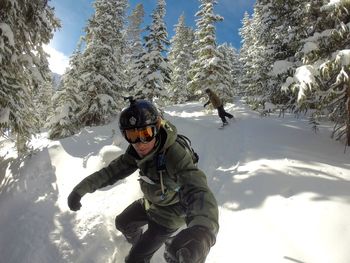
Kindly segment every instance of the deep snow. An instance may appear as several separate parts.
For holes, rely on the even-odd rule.
[[[349,263],[350,225],[350,159],[349,148],[344,154],[344,146],[330,138],[331,124],[322,124],[317,134],[312,131],[305,116],[297,118],[292,114],[286,114],[284,118],[279,118],[277,112],[262,118],[237,100],[234,104],[227,105],[226,109],[235,115],[236,120],[222,130],[217,129],[220,123],[215,111],[206,111],[200,103],[191,103],[166,107],[165,116],[177,126],[180,133],[187,135],[200,156],[199,166],[207,174],[208,182],[218,201],[220,215],[220,229],[215,246],[211,250],[206,263],[238,263]],[[81,210],[76,213],[69,211],[66,202],[67,197],[73,187],[86,176],[107,164],[126,148],[115,122],[106,126],[83,129],[78,135],[57,141],[47,140],[45,132],[31,142],[36,149],[36,153],[24,159],[18,159],[9,142],[2,138],[0,144],[0,263],[45,263],[49,262],[86,263],[121,263],[130,246],[114,227],[114,218],[130,203],[141,195],[135,173],[124,181],[83,197]],[[163,263],[162,248],[152,259],[153,263]]]

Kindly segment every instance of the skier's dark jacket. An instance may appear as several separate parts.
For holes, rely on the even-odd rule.
[[[208,187],[205,174],[194,164],[191,156],[187,150],[176,141],[177,132],[176,127],[167,121],[163,121],[157,138],[157,142],[153,150],[148,155],[141,159],[131,145],[127,148],[126,152],[110,163],[110,165],[92,174],[86,178],[74,188],[75,192],[82,196],[87,193],[91,193],[100,188],[111,185],[135,172],[139,167],[140,171],[140,183],[141,189],[144,195],[144,205],[151,219],[163,226],[173,229],[177,229],[185,224],[189,226],[200,225],[207,227],[215,237],[218,231],[218,208],[216,200],[213,194]],[[165,195],[162,195],[160,180],[155,158],[163,153],[165,154],[166,171],[163,175],[163,185],[165,189]]]
[[[208,93],[207,93],[209,97],[209,99],[207,103],[205,104],[207,104],[211,103],[215,109],[216,109],[223,105],[223,103],[221,99],[219,98],[217,94],[210,89],[208,87]]]

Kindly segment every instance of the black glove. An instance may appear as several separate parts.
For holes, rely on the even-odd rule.
[[[68,197],[68,205],[70,209],[70,210],[75,211],[79,210],[81,207],[82,206],[80,202],[81,198],[81,196],[74,191],[72,191]]]
[[[202,106],[205,108],[208,104],[209,103],[206,103]]]
[[[194,226],[183,230],[177,234],[174,238],[170,239],[165,242],[165,248],[164,257],[167,263],[200,263],[204,262],[209,252],[210,248],[215,242],[215,238],[206,227],[200,226]]]

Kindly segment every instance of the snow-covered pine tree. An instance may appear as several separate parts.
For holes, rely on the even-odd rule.
[[[253,97],[254,104],[264,104],[264,102],[269,100],[270,91],[268,86],[270,77],[269,73],[273,64],[274,48],[271,43],[272,31],[275,15],[272,11],[271,7],[273,4],[267,0],[260,0],[255,3],[251,24],[251,43],[248,49],[249,59],[248,69],[246,78],[250,78],[247,88],[248,90],[248,94]]]
[[[252,57],[250,52],[250,48],[253,44],[254,36],[254,29],[252,26],[252,19],[248,13],[249,12],[245,12],[242,21],[242,27],[238,30],[241,37],[241,44],[240,55],[239,60],[242,67],[241,75],[239,79],[239,85],[238,94],[242,96],[242,97],[246,97],[250,95],[249,90],[249,86],[251,79],[251,75],[250,77],[251,71]]]
[[[305,34],[299,37],[299,46],[297,51],[294,56],[297,61],[297,67],[291,77],[288,77],[282,87],[285,91],[287,86],[291,86],[291,90],[294,95],[294,103],[293,107],[295,112],[305,111],[310,108],[314,109],[318,103],[317,95],[315,97],[314,89],[317,85],[315,76],[320,75],[317,71],[318,65],[324,62],[318,61],[315,69],[312,64],[316,61],[320,59],[319,49],[319,45],[318,41],[323,42],[323,41],[331,31],[325,20],[326,15],[321,13],[321,9],[324,4],[324,0],[313,0],[308,2],[306,6],[300,10],[299,18],[302,22],[302,27]],[[322,36],[318,33],[326,30],[326,34]],[[322,55],[324,56],[328,56],[328,50]]]
[[[169,45],[167,29],[164,20],[166,9],[165,11],[166,4],[164,0],[158,0],[157,5],[151,16],[152,18],[152,24],[147,28],[148,34],[144,37],[145,43],[145,52],[136,64],[138,71],[137,77],[133,82],[133,87],[136,97],[141,97],[153,101],[155,97],[160,100],[165,100],[167,96],[167,93],[165,89],[165,85],[170,82],[170,74],[171,70],[169,62],[165,55],[167,46]]]
[[[194,33],[192,29],[186,26],[185,21],[185,17],[183,13],[179,18],[178,22],[175,26],[175,32],[174,37],[170,40],[171,46],[168,57],[173,70],[171,74],[171,82],[169,86],[170,97],[172,102],[179,103],[183,103],[189,99],[187,88],[188,76],[190,65],[194,58],[193,51]]]
[[[241,54],[241,58],[244,63],[244,73],[246,81],[253,72],[255,77],[250,79],[253,84],[245,83],[250,95],[260,96],[260,100],[267,99],[276,103],[283,103],[287,102],[279,91],[282,82],[282,89],[289,92],[287,97],[288,103],[298,111],[310,109],[316,110],[313,118],[315,124],[318,115],[327,116],[336,123],[333,135],[336,139],[346,138],[346,143],[350,145],[350,90],[349,86],[350,62],[350,49],[349,45],[350,33],[349,19],[350,1],[332,1],[314,0],[305,2],[300,0],[292,1],[276,1],[258,0],[255,6],[253,18],[249,19],[247,14],[244,19],[241,34],[244,40]],[[268,72],[273,64],[273,69],[268,76],[264,76],[264,72]],[[297,92],[294,96],[289,91]]]
[[[190,77],[190,82],[188,83],[189,91],[193,97],[198,99],[206,88],[211,88],[221,94],[224,90],[225,86],[221,85],[223,78],[225,71],[221,66],[221,58],[217,48],[216,40],[215,23],[224,20],[221,16],[214,14],[214,6],[218,3],[214,0],[200,0],[201,6],[200,4],[199,10],[196,14],[197,19],[196,24],[194,50],[195,48],[195,61],[191,64]]]
[[[321,7],[321,10],[325,17],[323,25],[323,31],[319,33],[328,36],[318,42],[319,48],[317,52],[318,60],[313,62],[313,67],[317,69],[320,74],[320,78],[317,85],[315,85],[316,90],[315,97],[318,101],[318,109],[323,113],[327,111],[330,118],[335,124],[332,136],[338,140],[345,139],[346,146],[350,146],[350,43],[350,18],[349,14],[350,10],[350,1],[329,2],[330,3]]]
[[[125,45],[124,43],[123,30],[125,19],[125,12],[127,5],[127,0],[96,0],[94,4],[95,12],[89,21],[85,30],[86,34],[85,38],[86,46],[81,58],[81,64],[79,68],[80,73],[79,90],[82,96],[84,102],[78,113],[78,117],[82,125],[100,125],[108,122],[117,114],[117,110],[122,108],[122,95],[125,90],[125,66],[122,60],[122,50]]]
[[[223,92],[226,97],[232,97],[236,92],[234,88],[238,86],[235,82],[234,79],[238,77],[237,74],[239,74],[240,68],[238,55],[235,48],[230,44],[226,43],[223,43],[217,47],[218,50],[221,55],[221,60],[222,62],[220,63],[223,70],[221,85],[223,85]]]
[[[326,84],[331,83],[328,87],[327,92],[323,94],[323,108],[329,108],[333,111],[330,114],[331,119],[335,122],[333,136],[338,140],[345,138],[346,145],[350,147],[350,43],[350,19],[349,15],[350,9],[350,1],[342,1],[336,4],[324,7],[324,8],[327,13],[329,7],[331,9],[327,18],[331,21],[335,22],[329,42],[329,47],[333,48],[331,56],[327,62],[320,67],[322,82]]]
[[[33,100],[38,116],[39,123],[39,127],[41,128],[45,127],[49,117],[53,114],[53,109],[52,98],[54,94],[53,86],[52,85],[52,81],[45,81],[40,84],[37,88],[37,89],[33,91]]]
[[[48,5],[46,0],[19,1],[15,0],[2,0],[0,3],[0,105],[0,129],[1,133],[16,137],[16,146],[19,153],[24,153],[27,149],[27,143],[33,134],[38,131],[39,126],[35,108],[33,102],[33,91],[44,82],[48,81],[49,71],[47,60],[47,56],[42,47],[43,44],[48,44],[53,35],[53,31],[60,26],[59,21],[55,18],[53,8]]]
[[[126,65],[126,84],[128,88],[132,85],[132,80],[137,74],[137,68],[136,64],[139,59],[140,55],[144,51],[142,43],[142,39],[141,35],[144,29],[141,28],[143,22],[145,11],[144,13],[144,8],[142,4],[137,4],[135,8],[133,9],[131,14],[128,18],[128,22],[125,34],[126,43],[125,44],[124,60]]]
[[[80,43],[77,49],[73,53],[71,57],[69,62],[70,66],[63,76],[61,81],[60,88],[54,95],[52,99],[52,103],[54,107],[54,111],[50,118],[49,123],[46,125],[49,129],[49,139],[57,139],[67,137],[73,135],[78,132],[81,126],[77,117],[77,113],[83,105],[83,101],[78,89],[78,84],[80,81],[80,72],[79,67],[81,64],[81,58]]]
[[[73,90],[64,89],[66,90],[60,90],[55,93],[52,99],[53,103],[53,107],[55,108],[55,113],[50,119],[48,124],[49,130],[49,135],[48,133],[50,139],[58,139],[67,137],[73,135],[79,131],[77,128],[78,124],[78,121],[75,114],[75,110],[77,106],[74,95],[72,93],[77,91],[72,87],[70,88]]]
[[[244,76],[241,84],[246,88],[245,93],[253,97],[252,101],[256,104],[263,104],[267,101],[277,104],[284,104],[291,100],[290,95],[281,90],[281,82],[292,72],[295,67],[296,62],[294,56],[299,44],[299,40],[300,34],[305,31],[300,29],[303,20],[297,14],[305,1],[258,0],[254,7],[254,12],[251,20],[246,12],[243,21],[243,26],[240,32],[243,39],[243,44],[241,52],[241,59],[244,64]]]
[[[230,70],[232,78],[233,84],[232,88],[234,96],[239,94],[240,84],[240,80],[242,73],[242,64],[240,60],[240,55],[236,48],[234,48],[231,44],[227,46],[227,51],[225,56],[229,62],[230,66]],[[226,47],[226,44],[223,45]]]
[[[276,0],[268,5],[269,16],[273,18],[269,25],[266,44],[269,45],[272,52],[269,56],[272,65],[270,68],[268,84],[267,83],[268,90],[266,98],[270,102],[277,104],[289,104],[295,101],[292,94],[281,91],[281,84],[295,69],[301,63],[296,59],[295,54],[299,48],[300,44],[300,38],[305,38],[307,32],[304,24],[305,18],[302,14],[302,10],[306,10],[308,6],[308,2],[301,0],[292,0],[282,1]]]
[[[344,138],[347,146],[350,146],[350,46],[349,48],[334,52],[332,58],[331,58],[321,66],[322,87],[319,92],[315,94],[320,96],[321,109],[330,111],[328,115],[335,124],[332,136],[337,140],[341,140]],[[346,38],[348,42],[350,38],[349,31]],[[330,86],[326,87],[329,82]]]
[[[305,16],[309,18],[306,23],[308,36],[300,41],[301,45],[299,52],[297,52],[296,57],[301,57],[303,65],[297,68],[293,77],[289,77],[284,84],[285,87],[289,87],[297,91],[299,107],[312,108],[316,110],[313,119],[320,115],[330,117],[335,123],[333,135],[337,140],[346,139],[346,144],[350,146],[350,115],[349,111],[350,107],[350,93],[349,84],[350,64],[349,44],[350,34],[349,19],[350,1],[339,1],[326,3],[320,0],[314,0],[309,3],[308,8],[303,12],[307,12]]]
[[[290,7],[288,15],[284,22],[284,34],[287,38],[283,46],[288,47],[288,58],[282,61],[276,61],[274,65],[274,72],[281,73],[277,76],[279,83],[282,83],[281,90],[286,93],[290,100],[283,106],[292,109],[297,116],[299,113],[304,112],[310,107],[315,108],[315,103],[312,97],[307,98],[304,96],[302,102],[298,96],[297,88],[290,89],[286,88],[293,80],[293,75],[297,74],[299,76],[308,72],[307,67],[302,67],[304,59],[304,52],[308,53],[310,50],[313,55],[313,49],[312,45],[304,47],[305,41],[308,37],[312,36],[318,26],[319,22],[322,20],[320,16],[320,9],[323,4],[323,0],[304,1],[300,0],[296,1],[292,1],[288,2]],[[284,68],[283,73],[280,68]],[[283,63],[284,67],[280,65]],[[304,93],[305,96],[308,92]],[[276,79],[276,76],[272,76]]]

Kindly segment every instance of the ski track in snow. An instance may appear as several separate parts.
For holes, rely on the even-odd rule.
[[[350,256],[346,246],[350,241],[350,230],[347,223],[350,215],[349,153],[343,154],[343,146],[329,138],[329,128],[326,124],[318,134],[313,134],[306,118],[296,119],[290,114],[278,119],[277,114],[262,118],[238,101],[226,106],[226,110],[234,114],[236,120],[229,120],[230,125],[219,131],[220,120],[215,110],[204,110],[200,103],[191,103],[166,107],[165,116],[177,126],[178,131],[191,139],[193,147],[200,155],[199,166],[207,174],[208,182],[218,201],[220,214],[220,230],[217,240],[207,259],[207,263],[241,262],[254,263],[258,262],[281,263],[295,262],[310,263],[346,263]],[[114,228],[114,218],[130,203],[141,196],[136,173],[121,182],[82,197],[82,210],[75,213],[69,211],[66,202],[67,197],[73,187],[89,174],[103,167],[127,146],[120,136],[116,123],[102,127],[86,128],[76,135],[59,141],[48,141],[44,135],[35,141],[38,150],[32,155],[23,160],[6,159],[1,159],[0,176],[0,263],[44,263],[48,262],[77,263],[122,263],[130,248],[123,236]],[[163,247],[153,256],[152,263],[163,262]],[[315,248],[310,250],[310,244],[315,244]]]

